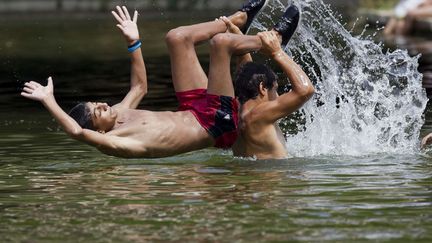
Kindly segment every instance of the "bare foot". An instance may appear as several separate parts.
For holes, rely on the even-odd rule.
[[[232,15],[228,17],[232,23],[241,29],[246,24],[247,20],[247,15],[246,13],[241,11],[238,11]]]

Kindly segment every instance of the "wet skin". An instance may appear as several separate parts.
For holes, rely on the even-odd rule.
[[[86,104],[90,110],[94,126],[101,133],[110,138],[127,138],[129,146],[122,149],[114,150],[108,147],[100,146],[95,146],[101,151],[105,153],[121,157],[164,157],[196,150],[202,149],[213,145],[214,141],[212,137],[202,128],[192,113],[188,111],[172,112],[154,112],[145,110],[125,109],[118,105],[111,107],[104,103],[98,103],[90,102]]]

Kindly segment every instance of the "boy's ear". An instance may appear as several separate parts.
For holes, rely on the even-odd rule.
[[[263,82],[260,82],[259,87],[259,93],[261,96],[265,96],[267,92],[267,88],[265,88]]]

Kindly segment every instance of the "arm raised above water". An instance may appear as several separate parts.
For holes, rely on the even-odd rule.
[[[258,34],[262,41],[263,45],[262,52],[270,57],[280,66],[291,82],[292,87],[291,91],[280,96],[275,100],[266,102],[259,106],[256,113],[260,117],[255,119],[268,123],[272,123],[296,111],[300,108],[311,98],[315,91],[312,83],[308,77],[298,64],[293,61],[282,49],[280,45],[280,41],[275,32],[271,31],[267,32],[262,32]]]
[[[133,17],[132,19],[127,9],[124,5],[123,7],[116,6],[117,12],[113,11],[112,10],[112,14],[118,22],[117,26],[120,30],[125,38],[127,42],[128,46],[132,46],[136,47],[129,50],[133,51],[130,53],[131,57],[131,86],[130,90],[126,96],[119,105],[125,108],[129,108],[133,109],[137,107],[143,98],[146,94],[148,90],[147,83],[147,76],[146,69],[140,46],[139,33],[137,25],[138,13],[135,9]]]

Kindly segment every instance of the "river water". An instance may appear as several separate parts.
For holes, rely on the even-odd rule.
[[[127,90],[129,66],[124,44],[111,19],[99,16],[89,16],[85,18],[32,16],[27,18],[1,18],[0,46],[2,95],[0,99],[0,242],[135,242],[161,241],[188,242],[192,241],[217,242],[276,242],[280,241],[307,242],[367,242],[430,242],[432,238],[432,152],[414,150],[408,153],[397,153],[385,150],[353,156],[348,153],[326,153],[317,149],[286,160],[270,161],[257,161],[233,158],[231,152],[208,149],[164,159],[140,159],[128,160],[105,156],[89,146],[74,141],[67,137],[39,104],[20,98],[16,91],[22,81],[31,79],[42,80],[52,74],[54,78],[57,99],[66,110],[81,100],[99,100],[116,103]],[[144,45],[143,50],[148,69],[150,82],[149,97],[142,103],[141,108],[175,110],[176,102],[170,81],[169,61],[163,41],[164,33],[174,26],[200,21],[196,19],[171,19],[163,17],[157,20],[144,20],[140,25]],[[420,135],[432,131],[432,120],[426,111],[426,121]],[[205,46],[198,49],[205,68],[208,64],[207,51]],[[297,38],[308,33],[302,29]],[[302,146],[308,141],[303,139]]]

